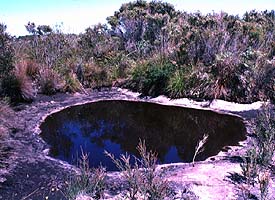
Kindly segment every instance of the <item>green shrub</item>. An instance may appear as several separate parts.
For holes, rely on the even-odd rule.
[[[65,76],[65,85],[64,85],[63,89],[65,92],[76,93],[74,92],[79,92],[83,91],[83,88],[81,84],[74,73],[70,73]]]
[[[186,90],[188,89],[187,84],[187,79],[189,78],[182,70],[178,70],[174,72],[174,73],[170,78],[168,83],[167,90],[170,97],[175,98],[180,98],[186,96],[187,92]]]
[[[156,96],[161,94],[165,94],[169,79],[175,70],[175,67],[171,62],[167,61],[155,60],[151,60],[147,62],[140,62],[134,69],[132,73],[131,82],[130,87],[135,90],[145,95]]]
[[[14,76],[14,65],[13,60],[14,56],[14,52],[11,46],[11,40],[10,36],[6,33],[6,25],[2,24],[0,24],[0,96],[7,96],[11,97],[12,100],[14,100],[18,101],[19,99],[18,95],[17,95],[19,91],[19,84],[15,77]]]
[[[0,24],[0,78],[8,74],[13,71],[14,67],[13,62],[14,52],[11,45],[11,40],[10,36],[6,33],[6,25],[2,24]]]
[[[246,153],[246,155],[241,159],[243,159],[243,163],[241,163],[242,175],[246,178],[247,184],[252,185],[256,182],[255,181],[254,179],[257,177],[259,170],[257,158],[257,154],[256,149],[249,149]]]
[[[264,106],[264,110],[260,113],[256,122],[256,143],[258,151],[258,162],[261,166],[266,167],[268,167],[271,163],[272,165],[272,160],[275,154],[275,122],[272,109],[267,106]]]
[[[274,162],[275,148],[275,129],[274,110],[270,107],[264,104],[263,111],[259,115],[256,124],[255,134],[256,136],[253,147],[247,151],[245,157],[243,157],[243,163],[241,163],[241,167],[243,175],[246,178],[248,186],[252,185],[253,187],[256,182],[255,179],[257,176],[259,185],[260,195],[259,199],[266,200],[268,199],[270,176],[270,169]],[[249,195],[250,193],[249,189],[248,191]]]
[[[257,77],[258,77],[257,84],[257,88],[259,91],[257,92],[262,92],[264,99],[270,99],[274,104],[275,102],[275,61],[271,62],[273,63],[267,64],[261,68],[259,73]]]

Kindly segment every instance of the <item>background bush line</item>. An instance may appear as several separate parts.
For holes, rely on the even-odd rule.
[[[156,1],[148,2],[139,0],[124,4],[111,16],[107,17],[107,24],[100,24],[89,27],[79,35],[62,33],[59,27],[51,27],[47,25],[37,25],[30,22],[26,25],[29,35],[16,38],[6,34],[6,25],[0,25],[0,93],[2,97],[7,96],[14,102],[25,100],[30,101],[34,99],[37,93],[43,93],[49,95],[59,92],[84,92],[84,88],[96,88],[118,84],[147,95],[155,96],[163,94],[173,98],[187,97],[197,99],[210,99],[217,98],[230,101],[246,103],[259,100],[275,100],[275,11],[256,12],[252,11],[245,13],[242,17],[230,15],[226,13],[214,13],[204,15],[200,13],[189,13],[178,11],[171,4]]]

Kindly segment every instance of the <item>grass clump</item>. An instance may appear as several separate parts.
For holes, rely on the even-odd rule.
[[[259,189],[259,197],[261,200],[265,200],[269,199],[269,195],[270,171],[274,163],[275,149],[275,129],[274,110],[266,105],[264,105],[263,110],[258,116],[258,118],[256,122],[255,137],[254,143],[252,148],[248,150],[243,158],[243,162],[241,165],[242,173],[244,177],[249,188],[248,191],[257,184]]]
[[[169,82],[167,88],[170,97],[175,98],[183,97],[186,92],[186,78],[183,72],[179,70],[178,70],[170,77]]]
[[[91,197],[95,199],[99,199],[103,198],[103,194],[105,189],[105,184],[106,172],[104,168],[100,167],[95,169],[91,169],[89,166],[89,155],[85,153],[82,151],[81,159],[79,161],[80,174],[78,175],[71,176],[68,182],[67,190],[65,191],[65,195],[67,199],[74,200],[79,195],[86,195]]]
[[[43,67],[45,68],[41,69],[39,74],[40,76],[39,83],[38,83],[40,88],[40,92],[43,94],[48,95],[52,95],[56,93],[56,92],[60,90],[60,80],[58,74],[52,69],[48,67]]]
[[[107,156],[109,156],[117,167],[117,168],[121,170],[125,179],[127,183],[127,193],[123,196],[132,200],[141,199],[156,200],[163,199],[169,196],[172,192],[169,186],[167,181],[163,180],[161,175],[161,171],[157,170],[157,154],[151,151],[148,151],[146,147],[145,142],[140,141],[137,147],[138,152],[141,158],[134,158],[135,162],[133,166],[130,163],[130,156],[126,155],[121,155],[120,159],[116,159],[111,153],[105,152]]]

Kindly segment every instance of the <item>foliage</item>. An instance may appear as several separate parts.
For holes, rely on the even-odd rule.
[[[107,24],[97,24],[86,29],[84,33],[78,35],[70,34],[65,34],[57,27],[53,28],[47,25],[39,25],[29,22],[25,27],[31,35],[18,38],[12,41],[12,50],[11,45],[11,39],[5,32],[5,26],[1,25],[3,47],[0,70],[6,70],[10,73],[0,72],[0,82],[7,78],[6,82],[13,82],[13,88],[15,84],[14,78],[2,74],[9,74],[13,76],[13,48],[15,52],[15,61],[22,60],[27,63],[27,74],[35,84],[40,81],[37,72],[43,70],[44,66],[51,68],[65,83],[64,91],[82,91],[84,86],[95,88],[109,86],[123,79],[125,86],[146,95],[154,96],[163,94],[173,98],[185,97],[198,99],[212,99],[216,98],[243,103],[247,103],[259,100],[268,100],[275,101],[275,64],[274,60],[275,54],[275,16],[274,11],[249,11],[242,17],[232,15],[222,12],[203,15],[199,12],[189,13],[177,11],[172,4],[159,1],[153,1],[149,2],[140,0],[122,4],[119,10],[107,18]],[[81,73],[78,72],[81,65]]]
[[[138,63],[134,70],[132,74],[132,79],[130,85],[132,88],[145,95],[156,96],[165,93],[168,84],[169,78],[174,71],[175,71],[175,67],[172,63],[168,61],[163,61],[158,59],[154,60],[155,59],[147,61],[146,61]]]
[[[2,24],[0,24],[0,78],[10,73],[14,69],[13,60],[13,55],[14,53],[11,44],[11,38],[6,32],[6,25]]]
[[[109,156],[116,165],[122,172],[124,177],[127,182],[128,187],[127,188],[128,192],[125,196],[132,200],[139,199],[143,199],[154,200],[163,199],[171,194],[171,189],[166,181],[162,179],[161,172],[157,168],[157,157],[156,153],[147,150],[146,146],[144,141],[140,141],[137,147],[141,159],[135,158],[135,162],[134,166],[131,166],[130,161],[130,156],[126,155],[121,155],[120,159],[116,159],[111,153],[105,152],[107,156]]]
[[[270,173],[269,172],[265,172],[261,174],[260,174],[258,178],[259,179],[260,191],[260,196],[261,194],[260,199],[263,200],[268,200],[269,188],[270,177]]]
[[[83,194],[91,196],[92,198],[99,199],[103,197],[103,193],[105,189],[105,183],[106,173],[104,168],[102,168],[90,169],[89,164],[89,155],[83,152],[82,153],[81,158],[79,161],[80,175],[72,176],[70,177],[65,195],[68,199],[70,199],[74,200],[78,195]]]
[[[0,96],[14,96],[13,89],[13,84],[10,85],[9,83],[12,82],[12,84],[14,79],[15,81],[14,72],[13,74],[14,66],[14,59],[13,61],[14,52],[11,45],[11,38],[6,32],[6,25],[2,24],[0,24]]]
[[[246,153],[245,157],[243,157],[243,163],[241,163],[242,174],[245,178],[246,177],[247,184],[252,185],[253,185],[255,181],[254,180],[257,176],[259,168],[257,162],[257,153],[255,149],[249,149]]]
[[[168,46],[166,46],[166,43],[169,39],[167,26],[174,20],[178,13],[171,4],[154,1],[148,3],[142,0],[139,0],[122,5],[119,11],[115,12],[114,15],[107,18],[108,23],[111,25],[111,33],[120,39],[122,44],[122,49],[129,53],[133,56],[146,57],[150,56],[154,52],[159,51],[163,54],[168,50]]]
[[[241,163],[242,172],[247,181],[248,186],[252,185],[253,187],[256,182],[255,178],[258,178],[258,181],[260,193],[260,199],[264,200],[268,199],[268,194],[270,178],[270,169],[274,162],[275,148],[275,132],[274,109],[272,112],[272,108],[266,105],[265,105],[262,112],[260,113],[256,122],[256,128],[255,132],[256,137],[254,142],[254,146],[246,152],[246,156],[243,159],[243,163]]]
[[[184,96],[186,88],[186,79],[185,74],[178,70],[176,71],[175,71],[174,75],[172,75],[169,79],[168,85],[167,88],[169,95],[170,96],[173,98],[179,98]]]
[[[61,89],[60,86],[60,81],[57,73],[53,70],[48,67],[44,67],[44,68],[40,70],[39,75],[39,80],[38,84],[40,88],[40,92],[43,94],[49,95],[53,95],[54,94]]]
[[[93,63],[87,63],[83,68],[83,85],[86,87],[94,88],[97,87],[101,87],[109,84],[108,81],[108,76],[107,71],[103,68],[105,67],[101,67]]]
[[[258,151],[258,160],[257,160],[260,165],[264,167],[267,167],[272,164],[272,160],[275,154],[274,155],[275,149],[275,122],[274,117],[272,113],[272,109],[267,106],[265,106],[263,111],[259,114],[256,126],[257,126],[256,133],[256,143]]]
[[[77,78],[75,74],[71,73],[70,73],[65,76],[65,84],[63,88],[64,91],[67,92],[75,93],[76,92],[82,92],[86,93],[85,92],[81,84]]]

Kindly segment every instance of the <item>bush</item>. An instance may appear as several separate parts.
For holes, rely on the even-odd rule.
[[[182,72],[178,70],[170,77],[168,84],[167,89],[170,97],[175,98],[179,98],[185,96],[186,92],[186,78],[183,72]]]
[[[275,149],[275,129],[274,110],[271,108],[265,105],[262,112],[260,113],[256,122],[256,128],[255,133],[256,136],[253,147],[247,151],[245,157],[243,157],[243,163],[241,163],[241,167],[243,175],[246,178],[248,187],[252,186],[255,187],[254,184],[258,183],[260,192],[260,199],[264,200],[268,200],[268,194],[271,170],[274,163]],[[255,180],[256,176],[258,178],[258,182]],[[248,191],[249,195],[250,193],[249,189]]]
[[[164,61],[157,59],[158,60],[153,60],[142,62],[141,62],[134,68],[129,86],[133,89],[145,95],[156,96],[162,94],[166,94],[166,90],[170,76],[172,75],[175,70],[175,66],[172,63],[168,61]]]
[[[108,81],[108,77],[107,70],[103,67],[101,67],[93,63],[88,63],[84,65],[84,74],[83,78],[84,80],[83,82],[85,87],[89,87],[93,88],[97,87],[101,87],[109,84]]]
[[[9,97],[10,98],[12,103],[17,103],[23,101],[32,101],[35,97],[36,94],[31,81],[26,75],[19,71],[15,73],[17,74],[6,76],[2,81],[2,90],[4,95]]]
[[[57,73],[53,70],[48,67],[46,67],[42,69],[41,68],[39,76],[40,74],[40,76],[38,84],[39,84],[40,90],[42,94],[51,95],[55,94],[55,93],[61,89],[60,87],[61,87],[60,83],[60,79]]]
[[[6,27],[4,24],[0,24],[0,95],[3,96],[8,96],[15,100],[17,97],[15,98],[16,94],[17,91],[13,92],[13,89],[15,89],[19,88],[18,83],[16,83],[16,78],[12,76],[14,76],[13,72],[14,68],[13,61],[14,52],[11,46],[11,39],[9,35],[4,31],[6,31]]]
[[[6,25],[2,24],[0,24],[0,79],[4,76],[9,74],[9,73],[13,71],[14,68],[13,61],[14,52],[11,45],[11,40],[10,36],[6,33]]]
[[[31,101],[35,98],[36,94],[35,90],[33,86],[32,80],[27,76],[27,68],[24,66],[16,66],[15,75],[16,78],[18,82],[19,86],[19,95],[21,95],[22,99],[27,101]]]
[[[134,166],[131,166],[130,161],[130,156],[126,155],[121,155],[120,159],[116,159],[111,153],[105,152],[107,156],[109,156],[117,167],[117,168],[121,170],[125,179],[127,183],[127,187],[128,193],[125,194],[126,198],[133,199],[156,200],[163,199],[167,197],[172,194],[171,188],[169,186],[167,182],[163,179],[161,175],[161,171],[157,171],[157,154],[151,151],[147,151],[147,149],[144,141],[140,141],[137,147],[138,152],[141,158],[141,159],[135,158],[135,162]]]
[[[272,112],[272,109],[266,106],[265,106],[262,112],[259,114],[258,119],[256,122],[256,143],[258,151],[258,162],[261,166],[266,167],[270,166],[273,162],[273,158],[275,154],[275,126],[274,113],[274,109]]]
[[[89,166],[89,155],[83,152],[80,159],[78,165],[80,169],[80,174],[75,176],[75,175],[71,176],[68,182],[67,190],[65,191],[65,195],[68,199],[73,200],[75,200],[78,195],[80,195],[84,194],[96,199],[99,199],[103,197],[103,193],[105,189],[105,182],[106,174],[105,169],[101,167],[96,169],[91,169]]]
[[[72,73],[67,74],[65,77],[65,84],[63,88],[63,91],[72,93],[79,92],[83,92],[84,90],[83,86],[82,85],[77,78],[75,74],[71,72]]]
[[[26,75],[32,79],[33,80],[37,79],[39,75],[39,65],[35,62],[33,60],[28,59],[24,60],[23,60],[17,64],[21,65],[20,68],[26,68]]]
[[[274,104],[275,102],[275,60],[268,64],[267,63],[259,73],[257,83],[259,92],[262,92],[263,98],[264,99],[270,99]]]

